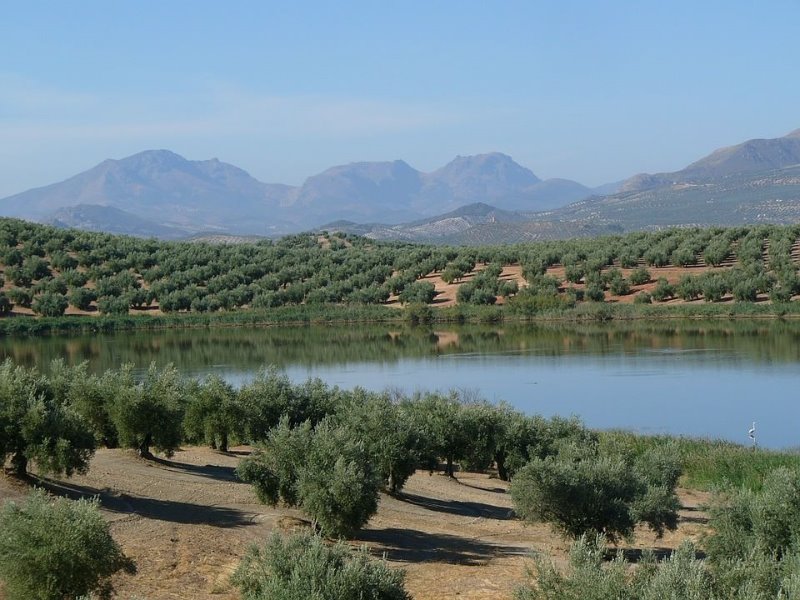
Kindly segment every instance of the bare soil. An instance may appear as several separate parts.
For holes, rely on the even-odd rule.
[[[301,511],[279,507],[274,509],[259,503],[250,486],[237,481],[233,472],[237,463],[250,450],[243,446],[226,453],[190,446],[169,459],[143,460],[126,450],[98,450],[87,475],[61,479],[42,479],[38,482],[53,493],[71,496],[99,496],[103,512],[124,552],[137,562],[138,574],[118,577],[115,582],[120,599],[237,599],[239,595],[228,579],[251,543],[261,543],[274,531],[308,526]],[[524,580],[531,553],[540,553],[563,565],[568,543],[546,525],[527,526],[514,517],[507,484],[487,474],[459,473],[455,480],[437,473],[417,472],[398,496],[381,495],[379,511],[352,544],[368,546],[372,553],[407,571],[407,588],[416,600],[479,599],[510,599],[514,588]],[[700,492],[680,490],[683,506],[678,530],[658,539],[646,530],[638,531],[632,543],[623,547],[634,558],[646,547],[665,554],[685,539],[699,540],[706,519],[701,507],[708,497]],[[28,484],[0,475],[0,499],[22,499],[29,490]]]

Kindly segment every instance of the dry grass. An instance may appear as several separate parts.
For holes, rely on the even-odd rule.
[[[271,532],[291,530],[306,524],[300,511],[282,508],[273,509],[259,503],[249,485],[236,481],[232,471],[247,448],[234,448],[232,453],[222,453],[203,448],[185,448],[169,460],[145,461],[124,450],[99,450],[87,475],[60,480],[43,480],[52,492],[71,495],[99,495],[113,534],[128,555],[138,563],[138,575],[119,577],[116,582],[120,598],[176,599],[180,598],[233,600],[239,596],[227,580],[250,544],[262,542]],[[485,474],[459,473],[457,481],[438,474],[416,473],[398,497],[382,495],[378,513],[352,544],[366,544],[376,556],[386,556],[390,563],[407,571],[407,587],[416,600],[477,599],[507,599],[524,577],[530,551],[546,554],[563,564],[568,543],[544,525],[526,526],[513,517],[506,484]],[[638,532],[631,549],[650,547],[663,550],[676,547],[684,538],[697,539],[703,528],[703,516],[696,508],[706,498],[701,494],[683,490],[680,495],[685,505],[679,530],[658,541],[649,531]],[[14,479],[0,477],[0,498],[22,498],[28,488]]]

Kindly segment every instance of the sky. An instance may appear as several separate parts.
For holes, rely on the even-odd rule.
[[[677,170],[717,148],[753,138],[778,137],[800,127],[800,0],[606,1],[553,0],[304,2],[173,0],[74,1],[8,0],[0,20],[0,197],[62,180],[109,158],[121,158],[143,150],[165,148],[194,160],[216,158],[237,165],[262,181],[295,184],[333,165],[357,161],[404,160],[421,171],[433,171],[459,155],[503,151],[542,178],[566,177],[591,186],[619,180],[637,173]]]

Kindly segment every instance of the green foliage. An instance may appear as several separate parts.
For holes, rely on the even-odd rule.
[[[7,455],[11,455],[11,461],[18,475],[25,475],[29,461],[34,461],[41,472],[70,474],[74,472],[85,473],[95,448],[95,442],[91,431],[83,419],[68,405],[56,397],[48,380],[34,371],[15,366],[7,359],[0,367],[0,456],[4,462]]]
[[[722,600],[715,592],[712,578],[696,555],[694,547],[689,542],[682,544],[665,562],[657,563],[652,553],[646,552],[636,569],[632,569],[621,553],[608,565],[605,560],[606,548],[604,536],[598,536],[593,538],[582,536],[572,544],[569,556],[569,564],[566,574],[541,556],[535,557],[533,576],[529,582],[519,588],[514,595],[515,600],[609,600],[614,599],[637,600]]]
[[[377,510],[380,478],[363,443],[355,440],[349,431],[334,426],[328,422],[323,422],[315,429],[311,444],[303,465],[298,471],[297,488],[301,506],[311,517],[323,533],[330,537],[350,537],[364,525]]]
[[[417,281],[405,287],[399,294],[399,300],[405,304],[414,304],[419,303],[424,304],[428,304],[432,302],[436,295],[435,287],[433,283],[426,281]]]
[[[265,441],[256,448],[251,455],[240,462],[237,468],[237,475],[241,480],[252,484],[260,501],[273,507],[281,501],[290,506],[298,505],[300,500],[297,488],[298,472],[306,463],[313,434],[310,422],[306,422],[298,427],[291,428],[288,416],[284,416],[276,427],[270,431]]]
[[[32,309],[38,314],[43,316],[54,317],[63,315],[69,303],[67,299],[64,295],[57,293],[46,293],[34,298],[32,305]]]
[[[675,296],[675,288],[670,284],[666,278],[663,277],[659,278],[655,287],[652,293],[652,298],[659,302],[665,301]]]
[[[779,559],[787,555],[800,553],[800,469],[790,469],[783,467],[771,471],[766,477],[761,490],[733,489],[718,496],[710,512],[710,523],[713,534],[705,541],[711,556],[718,561],[733,559],[745,559],[753,553],[758,553],[767,557],[775,556]]]
[[[525,520],[549,522],[564,533],[575,538],[587,533],[603,533],[610,539],[631,536],[636,522],[645,522],[660,535],[667,529],[676,529],[678,503],[674,491],[672,471],[662,474],[658,468],[660,462],[654,458],[645,466],[638,468],[636,460],[632,456],[614,452],[599,452],[594,445],[572,443],[561,448],[557,455],[534,459],[517,473],[512,482],[511,493],[516,512]]]
[[[7,296],[4,292],[0,291],[0,317],[11,313],[13,306],[11,302]]]
[[[82,287],[78,287],[72,291],[72,292],[69,296],[69,304],[80,310],[87,311],[90,307],[92,302],[98,299],[95,291]]]
[[[239,401],[238,395],[232,386],[216,375],[209,375],[204,382],[191,386],[184,416],[184,430],[190,440],[202,440],[214,449],[218,448],[223,452],[227,452],[231,435],[241,439],[244,433],[245,409]]]
[[[632,285],[642,285],[651,282],[651,273],[646,267],[640,267],[635,269],[631,272],[629,276],[629,280]]]
[[[404,589],[404,571],[390,569],[385,562],[371,559],[366,549],[355,551],[343,542],[328,546],[318,535],[298,534],[282,538],[275,533],[262,548],[252,547],[245,556],[231,579],[240,590],[243,600],[305,600],[309,599],[342,600],[410,600],[411,596]]]
[[[312,432],[308,423],[295,429],[290,428],[288,419],[284,418],[276,429],[271,432],[265,444],[250,457],[241,462],[236,474],[243,480],[253,484],[260,499],[266,503],[273,505],[281,501],[291,506],[299,506],[309,514],[322,532],[331,537],[349,537],[362,527],[376,511],[380,478],[363,443],[354,439],[353,433],[328,421],[321,422]]]
[[[134,384],[129,366],[124,368],[120,375],[125,383],[120,387],[118,395],[113,399],[109,411],[113,422],[117,430],[120,444],[126,447],[136,449],[142,457],[151,457],[150,447],[154,447],[169,456],[179,447],[182,437],[183,405],[184,386],[176,368],[170,365],[160,370],[152,363],[140,384]]]
[[[603,287],[600,285],[594,283],[587,286],[585,290],[585,298],[594,302],[603,302],[605,298]]]
[[[518,294],[509,300],[506,304],[510,312],[526,317],[532,317],[539,314],[544,314],[550,312],[560,312],[575,306],[575,299],[566,295],[562,296],[557,293],[537,293],[525,288]]]
[[[125,296],[101,296],[97,301],[97,307],[100,313],[110,315],[127,315],[129,311],[129,302]],[[168,308],[164,308],[164,310],[169,310]]]
[[[28,290],[20,288],[12,288],[7,291],[7,296],[12,303],[23,307],[30,307],[34,298]]]
[[[0,511],[0,580],[4,581],[6,597],[10,600],[61,600],[65,598],[76,598],[93,594],[100,598],[111,598],[113,591],[109,577],[118,571],[135,572],[135,566],[123,553],[110,534],[109,527],[100,514],[98,500],[82,500],[76,501],[60,498],[51,501],[44,492],[36,489],[22,506],[8,500]]]
[[[354,438],[363,442],[372,463],[379,473],[384,486],[392,493],[399,491],[415,470],[419,459],[419,450],[422,445],[422,435],[409,415],[397,404],[392,402],[387,395],[369,394],[361,390],[355,390],[337,411],[336,420],[340,426],[347,429]]]
[[[694,300],[700,297],[704,290],[700,280],[690,275],[683,275],[680,279],[675,289],[675,290],[679,297],[686,301]]]
[[[471,441],[461,402],[455,393],[448,396],[435,393],[430,393],[414,398],[405,404],[405,409],[416,429],[421,432],[422,438],[427,444],[421,449],[422,459],[432,466],[438,463],[439,458],[446,460],[446,473],[452,477],[455,472],[455,462],[466,454]]]

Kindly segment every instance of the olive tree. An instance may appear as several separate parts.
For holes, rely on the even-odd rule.
[[[253,545],[245,556],[232,577],[233,583],[240,589],[243,600],[306,600],[312,598],[335,600],[369,599],[374,600],[411,600],[411,596],[404,590],[404,571],[389,568],[385,562],[372,559],[366,549],[356,551],[343,542],[328,546],[319,536],[307,534],[296,534],[283,538],[275,533],[262,548]]]
[[[120,444],[125,447],[136,449],[141,457],[152,458],[151,447],[170,455],[179,447],[182,437],[183,405],[184,386],[176,369],[172,364],[160,370],[152,363],[142,381],[137,384],[133,379],[130,366],[124,367],[121,376],[124,382],[120,387],[118,396],[113,399],[110,409],[111,418],[118,432]]]
[[[0,454],[3,463],[9,455],[15,472],[19,476],[25,476],[30,461],[35,462],[39,470],[46,473],[63,473],[69,475],[75,472],[84,473],[95,450],[94,436],[88,425],[70,406],[58,401],[46,379],[35,371],[16,366],[8,359],[0,367]]]
[[[349,395],[335,417],[337,423],[349,430],[354,438],[362,441],[386,488],[393,493],[398,492],[415,470],[419,457],[419,449],[421,445],[421,434],[408,414],[404,411],[385,394],[374,394],[357,389]]]
[[[238,395],[232,386],[216,375],[210,375],[203,382],[192,385],[184,418],[184,429],[189,437],[198,440],[202,440],[209,444],[212,449],[218,448],[223,452],[227,452],[230,438],[233,434],[239,438],[243,432],[244,411],[238,399]]]
[[[284,418],[275,431],[271,432],[266,444],[251,456],[241,462],[237,470],[238,477],[253,484],[260,499],[272,506],[281,501],[290,506],[298,506],[311,517],[316,527],[329,537],[348,537],[364,525],[377,510],[380,476],[363,444],[354,438],[351,432],[334,424],[329,418],[312,430],[309,423],[291,430],[288,419]]]
[[[42,490],[35,490],[23,505],[8,500],[0,510],[0,579],[4,584],[6,597],[10,600],[61,600],[67,598],[89,597],[110,598],[114,592],[109,577],[121,570],[131,574],[136,571],[134,563],[124,555],[110,533],[108,523],[100,516],[98,499],[73,501],[65,498],[50,499]]]
[[[576,538],[584,534],[603,534],[611,540],[630,536],[637,522],[645,522],[660,535],[664,529],[676,529],[678,504],[673,487],[658,485],[669,478],[664,477],[654,485],[649,478],[632,465],[630,458],[620,455],[599,453],[595,447],[582,444],[569,444],[556,455],[534,459],[516,474],[511,486],[511,493],[516,512],[527,521],[548,522],[567,535]]]

